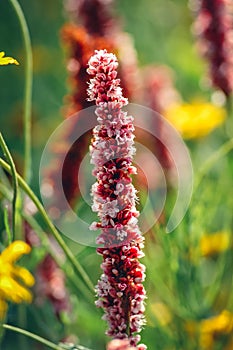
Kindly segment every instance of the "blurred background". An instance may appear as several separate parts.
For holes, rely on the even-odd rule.
[[[176,189],[172,187],[172,173],[168,175],[169,191],[164,212],[158,223],[146,234],[145,257],[143,261],[147,268],[147,279],[145,284],[148,292],[147,307],[147,325],[142,334],[142,339],[149,349],[163,350],[220,349],[233,349],[232,240],[232,217],[233,199],[232,186],[233,163],[232,152],[218,158],[207,174],[195,189],[188,212],[179,227],[167,236],[164,230],[164,218],[169,215],[175,199]],[[164,108],[166,102],[173,107],[171,100],[182,109],[184,103],[189,104],[188,111],[181,110],[191,118],[186,121],[190,128],[183,132],[193,163],[195,182],[201,176],[198,170],[232,135],[232,110],[227,106],[224,94],[209,87],[207,73],[207,64],[199,54],[192,28],[195,16],[186,0],[117,0],[112,7],[112,15],[121,31],[130,33],[136,52],[138,69],[140,73],[138,83],[139,91],[133,95],[133,102],[148,105],[150,86],[149,77],[153,74],[162,81],[150,82],[158,91],[161,84],[165,86],[159,99],[160,112],[170,116],[170,120],[179,119],[180,110]],[[29,268],[38,278],[34,292],[36,301],[31,305],[11,305],[8,315],[8,323],[27,329],[57,343],[62,340],[81,344],[94,350],[103,350],[108,340],[104,335],[106,324],[101,319],[101,311],[95,308],[94,299],[64,263],[64,269],[69,278],[65,279],[49,259],[45,260],[47,249],[43,241],[25,261]],[[70,19],[62,1],[40,0],[28,1],[20,0],[31,34],[34,66],[33,71],[32,140],[33,171],[31,185],[39,196],[39,181],[38,177],[41,155],[48,139],[57,126],[64,120],[65,108],[69,101],[65,96],[72,93],[72,85],[68,79],[67,65],[69,51],[61,38],[61,29]],[[0,50],[17,59],[20,63],[18,67],[7,66],[0,68],[0,120],[1,130],[13,155],[18,171],[22,173],[23,153],[23,109],[25,54],[18,20],[9,2],[0,1]],[[94,248],[82,246],[64,237],[95,285],[101,272],[100,267],[101,260]],[[8,350],[15,349],[15,344],[19,350],[47,348],[26,338],[7,331],[1,349]],[[55,278],[55,285],[59,284],[62,297],[53,297],[54,287],[47,294],[42,290],[47,278],[50,282]],[[191,124],[200,111],[195,104],[209,104],[204,119],[192,126]],[[216,119],[221,120],[222,125],[215,129],[208,125]],[[141,192],[140,197],[144,200],[144,183],[135,184]],[[62,254],[52,241],[53,250],[62,258]],[[205,131],[199,129],[202,122],[208,124]],[[38,221],[46,233],[45,228],[38,217]],[[44,270],[48,271],[48,277],[43,275]],[[5,227],[1,221],[1,232]],[[125,62],[123,53],[120,61]],[[142,87],[142,79],[146,87]]]

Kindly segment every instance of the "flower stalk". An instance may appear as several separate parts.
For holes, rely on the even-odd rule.
[[[56,344],[38,335],[21,328],[6,324],[3,324],[2,327],[3,328],[25,336],[34,340],[42,344],[51,349],[58,350],[92,350],[90,349],[77,344],[77,346],[72,344],[62,343]]]
[[[138,212],[136,208],[136,191],[132,183],[131,175],[136,173],[136,169],[132,165],[133,156],[135,152],[134,143],[134,133],[133,118],[121,109],[128,104],[128,100],[123,97],[119,79],[117,79],[117,71],[118,63],[115,55],[104,50],[99,50],[90,58],[87,71],[91,76],[88,91],[89,100],[97,104],[96,112],[98,124],[93,131],[93,137],[90,149],[91,157],[91,162],[94,166],[93,173],[97,180],[92,189],[93,202],[92,211],[97,212],[100,222],[91,224],[91,229],[101,229],[101,233],[97,238],[97,252],[104,258],[101,266],[103,273],[97,285],[97,294],[99,299],[96,303],[97,307],[102,307],[106,313],[103,317],[108,323],[108,329],[106,334],[116,339],[129,339],[131,346],[136,346],[140,340],[140,332],[145,322],[144,313],[144,302],[146,294],[142,283],[145,277],[145,266],[140,264],[138,259],[143,256],[142,250],[144,239],[138,227]],[[140,344],[137,349],[146,349],[146,345]]]
[[[24,173],[23,171],[25,181],[29,183],[31,175],[31,121],[32,99],[32,93],[33,71],[33,61],[32,54],[31,41],[29,31],[25,17],[20,5],[17,0],[9,0],[11,4],[14,9],[19,21],[22,33],[25,50],[26,55],[25,58],[25,82],[24,105],[24,114],[23,118],[24,124],[24,160],[25,158],[24,167]]]
[[[64,350],[64,347],[62,347],[59,345],[53,343],[48,340],[37,335],[26,330],[6,324],[3,324],[2,326],[3,328],[28,337],[46,346],[51,349],[58,350]]]
[[[81,278],[91,292],[93,292],[94,288],[92,283],[89,277],[83,268],[79,263],[65,242],[56,228],[51,221],[46,212],[43,206],[40,201],[28,185],[21,176],[17,172],[17,177],[19,185],[23,190],[30,198],[36,206],[44,221],[47,225],[55,239],[58,243],[64,252],[67,258],[70,262],[74,269]],[[0,157],[0,164],[9,174],[13,174],[12,173],[11,167]]]
[[[0,134],[0,145],[10,165],[12,174],[13,190],[12,209],[12,236],[10,240],[14,240],[16,232],[16,220],[17,212],[16,207],[18,196],[18,181],[17,177],[16,168],[13,160],[9,150],[7,146],[1,133]]]
[[[194,27],[194,31],[199,39],[199,45],[201,53],[209,62],[209,72],[212,85],[219,89],[229,98],[233,91],[233,64],[232,57],[233,53],[232,42],[233,20],[233,13],[231,0],[201,0],[199,3],[199,7],[196,21]]]

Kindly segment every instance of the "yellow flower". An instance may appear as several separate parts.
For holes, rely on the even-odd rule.
[[[186,139],[196,138],[204,136],[210,133],[214,129],[223,123],[226,117],[226,112],[224,108],[218,107],[210,103],[199,103],[187,104],[186,103],[179,105],[174,105],[170,106],[166,111],[165,109],[164,115],[176,129],[180,132],[182,136]]]
[[[14,264],[22,255],[30,253],[31,249],[29,245],[22,241],[13,241],[0,255],[0,320],[4,319],[7,309],[7,301],[10,301],[16,303],[26,302],[30,303],[32,300],[32,293],[26,288],[33,286],[34,282],[34,278],[28,270],[22,267],[14,265]]]
[[[223,310],[219,315],[211,317],[207,319],[203,319],[199,321],[190,320],[186,321],[185,328],[191,338],[195,339],[198,335],[199,343],[199,348],[197,349],[204,350],[211,350],[215,349],[215,344],[221,340],[223,336],[226,340],[226,335],[229,343],[228,345],[232,344],[231,341],[231,337],[233,330],[233,314],[227,310]],[[226,350],[233,349],[233,348],[226,348]]]
[[[228,232],[224,231],[220,231],[215,233],[203,235],[200,242],[200,248],[202,256],[211,256],[224,251],[230,248],[231,244],[230,234]]]
[[[201,332],[218,333],[226,334],[231,332],[233,329],[233,314],[227,310],[223,310],[219,315],[212,317],[211,318],[202,320],[201,325]]]
[[[5,52],[0,52],[0,65],[4,65],[13,64],[19,65],[18,61],[15,59],[11,57],[3,57],[5,56]]]
[[[162,326],[166,326],[167,325],[171,322],[172,318],[172,315],[169,309],[165,304],[160,302],[156,302],[151,305],[151,309],[156,318]]]
[[[223,310],[219,315],[201,321],[200,328],[200,344],[202,348],[202,349],[206,349],[210,350],[212,348],[214,341],[217,336],[222,335],[230,334],[233,330],[233,314],[227,310]]]

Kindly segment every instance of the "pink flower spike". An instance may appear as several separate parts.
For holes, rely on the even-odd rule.
[[[103,319],[107,321],[108,327],[106,334],[114,338],[115,342],[109,343],[108,350],[117,350],[146,349],[145,345],[136,345],[140,340],[140,332],[145,323],[144,313],[145,309],[144,301],[146,297],[146,293],[142,283],[145,277],[145,267],[138,261],[143,255],[142,251],[144,239],[138,227],[138,213],[136,209],[136,191],[132,183],[131,174],[135,174],[136,170],[132,165],[132,159],[135,152],[134,143],[134,133],[133,118],[121,109],[128,104],[128,100],[123,97],[119,79],[117,79],[117,71],[118,63],[115,55],[104,50],[99,50],[90,59],[87,71],[92,77],[89,84],[88,93],[90,101],[95,101],[97,107],[96,112],[98,124],[93,131],[93,138],[90,148],[91,162],[94,166],[93,173],[97,181],[92,187],[92,193],[93,201],[92,210],[96,212],[100,221],[91,225],[91,229],[101,228],[101,232],[96,241],[100,246],[96,251],[104,257],[101,266],[103,271],[96,288],[98,299],[95,306],[103,308],[105,313]]]
[[[196,20],[194,24],[194,32],[198,38],[198,44],[201,54],[209,61],[209,74],[212,85],[219,89],[228,97],[233,93],[233,58],[232,60],[233,53],[232,36],[233,30],[233,10],[232,1],[226,0],[199,0],[201,1],[194,0],[199,6]]]

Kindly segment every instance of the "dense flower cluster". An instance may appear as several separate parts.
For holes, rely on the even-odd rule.
[[[92,229],[102,228],[96,242],[102,246],[96,250],[103,256],[102,268],[103,272],[97,286],[97,294],[99,298],[96,303],[98,307],[102,307],[105,311],[104,319],[108,322],[109,327],[107,334],[117,339],[129,338],[131,346],[136,346],[140,338],[139,334],[144,324],[144,307],[145,291],[142,283],[145,277],[145,268],[137,259],[142,257],[143,238],[138,227],[138,213],[135,206],[136,196],[136,191],[132,183],[131,174],[135,174],[136,170],[132,165],[132,158],[135,152],[134,143],[134,133],[133,118],[121,109],[129,103],[127,99],[123,97],[119,79],[117,79],[117,71],[118,63],[115,55],[104,50],[96,51],[89,61],[89,67],[86,71],[93,77],[90,81],[88,90],[89,100],[97,103],[96,113],[99,124],[94,128],[92,143],[90,148],[91,156],[91,161],[94,166],[93,175],[97,178],[97,182],[92,186],[93,205],[92,209],[98,214],[100,221],[91,225]],[[145,348],[144,344],[140,349]]]
[[[233,12],[231,0],[201,0],[200,3],[198,15],[194,28],[196,34],[200,39],[200,47],[203,54],[208,60],[210,65],[210,75],[213,85],[217,87],[221,90],[228,96],[232,93],[233,89],[233,47],[232,42],[233,20]]]

